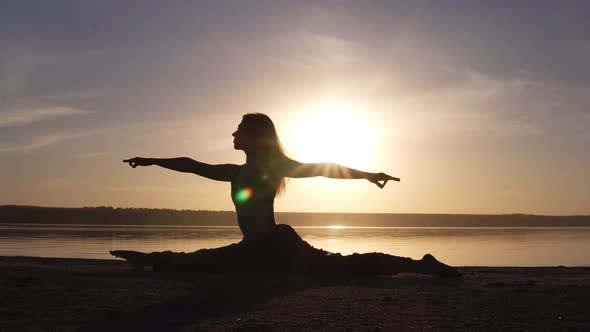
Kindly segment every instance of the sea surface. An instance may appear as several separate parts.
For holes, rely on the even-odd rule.
[[[331,226],[321,227],[295,227],[296,231],[313,246],[329,251],[345,254],[373,252],[380,252],[417,259],[428,253],[451,265],[462,266],[590,266],[590,227],[355,227]],[[27,256],[112,259],[108,252],[117,249],[134,250],[147,252],[168,250],[189,252],[204,248],[214,248],[240,241],[241,234],[237,226],[156,226],[28,224],[0,224],[0,256]]]

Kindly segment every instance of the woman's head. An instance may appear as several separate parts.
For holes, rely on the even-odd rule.
[[[255,153],[260,160],[266,163],[268,168],[273,168],[284,159],[286,155],[277,133],[273,122],[266,114],[260,113],[250,113],[243,115],[242,120],[237,129],[232,135],[234,136],[234,148],[237,150],[242,150],[248,153]],[[283,193],[285,186],[285,179],[281,179],[277,193]]]
[[[236,150],[261,149],[282,150],[282,148],[274,125],[271,119],[267,115],[260,113],[249,113],[244,115],[241,122],[238,127],[237,131],[233,133],[234,139],[234,146]]]

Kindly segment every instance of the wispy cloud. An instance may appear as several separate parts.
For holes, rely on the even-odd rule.
[[[408,91],[407,95],[396,100],[401,109],[413,111],[404,113],[406,126],[398,130],[407,132],[405,137],[417,137],[431,139],[433,135],[439,137],[454,138],[462,142],[469,142],[473,139],[511,140],[516,139],[542,139],[545,133],[558,133],[566,130],[571,133],[577,132],[582,123],[588,123],[576,102],[583,94],[556,83],[536,80],[525,75],[515,75],[509,78],[502,78],[469,67],[461,66],[453,67],[449,65],[446,70],[453,79],[447,84],[434,84],[420,91]]]
[[[66,138],[59,135],[50,135],[46,136],[39,137],[29,142],[25,143],[4,143],[0,142],[0,153],[24,151],[31,150],[43,147],[54,144]]]
[[[48,146],[67,140],[83,137],[91,136],[96,135],[99,131],[95,132],[73,133],[60,133],[56,134],[39,136],[32,139],[26,142],[0,142],[0,153],[5,153],[27,151],[42,148]]]
[[[57,101],[61,101],[66,100],[77,99],[75,100],[86,99],[92,99],[101,98],[107,96],[108,94],[104,92],[91,90],[70,90],[64,92],[37,96],[41,99],[56,103]]]
[[[27,125],[33,123],[50,119],[67,116],[89,114],[92,112],[69,107],[63,107],[60,106],[56,107],[51,107],[34,109],[0,112],[0,128],[19,126]]]

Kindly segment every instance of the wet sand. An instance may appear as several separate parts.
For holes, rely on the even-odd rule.
[[[304,276],[269,275],[234,275],[191,273],[155,273],[148,270],[141,272],[131,271],[124,261],[19,257],[0,257],[0,331],[279,331],[323,330],[350,331],[590,331],[590,267],[464,267],[460,269],[464,276],[455,280],[407,274],[388,277]]]

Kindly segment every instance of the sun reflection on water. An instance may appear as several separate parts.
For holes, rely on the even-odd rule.
[[[330,225],[332,226],[327,226],[328,229],[345,229],[349,228],[348,226],[338,225]]]

